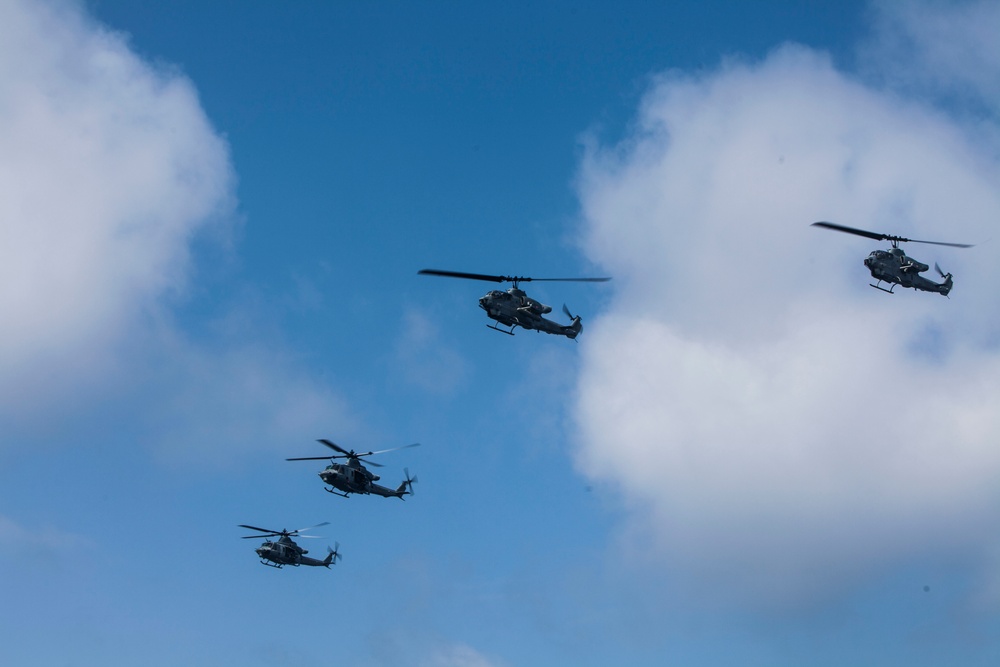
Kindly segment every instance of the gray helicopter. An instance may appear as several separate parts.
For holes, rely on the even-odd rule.
[[[300,535],[301,532],[313,528],[328,525],[329,522],[324,522],[311,527],[289,531],[283,530],[277,531],[242,524],[238,526],[264,533],[260,535],[245,536],[241,539],[265,539],[264,543],[255,550],[259,557],[262,564],[279,569],[286,565],[297,567],[301,565],[314,566],[324,566],[328,568],[340,558],[338,542],[333,550],[328,548],[328,555],[322,560],[312,558],[305,555],[309,552],[301,547],[292,540],[292,536],[303,538],[313,538],[317,536]],[[272,541],[270,537],[278,537],[278,541]]]
[[[368,456],[419,446],[420,442],[401,447],[364,453],[357,453],[353,450],[349,451],[326,439],[320,439],[319,442],[340,453],[331,456],[286,458],[287,461],[319,460],[330,460],[331,462],[326,468],[318,473],[321,479],[332,488],[324,488],[327,492],[347,498],[351,494],[371,494],[387,497],[396,497],[404,500],[404,495],[413,495],[412,484],[418,481],[416,477],[410,477],[408,470],[404,468],[405,478],[398,487],[394,489],[377,484],[380,476],[372,473],[361,463],[361,459]],[[346,463],[337,463],[332,461],[339,458],[347,459]],[[368,465],[381,468],[381,465],[368,460]]]
[[[529,297],[519,287],[519,283],[536,281],[561,282],[604,282],[611,279],[607,277],[597,278],[547,278],[513,277],[424,269],[417,274],[459,278],[497,282],[510,282],[514,285],[506,291],[492,290],[479,299],[479,304],[496,323],[487,327],[506,334],[513,335],[514,329],[519,326],[527,330],[532,330],[564,336],[574,340],[581,332],[583,327],[579,316],[573,316],[564,304],[563,311],[571,320],[570,325],[562,325],[541,316],[551,312],[552,308]],[[497,325],[504,325],[510,329],[502,329]]]
[[[827,222],[815,222],[812,226],[848,233],[876,240],[889,240],[892,246],[890,250],[873,250],[864,261],[865,266],[870,270],[871,274],[879,282],[869,285],[884,292],[892,293],[896,284],[922,291],[935,292],[947,296],[953,287],[952,274],[943,272],[937,264],[933,265],[943,280],[942,284],[918,275],[928,270],[929,266],[909,257],[899,248],[899,244],[905,242],[919,243],[961,248],[973,247],[973,245],[915,240],[892,235],[877,233]],[[890,283],[891,287],[887,289],[881,286],[882,282]]]

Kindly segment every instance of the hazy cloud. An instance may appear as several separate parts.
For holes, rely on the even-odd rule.
[[[892,297],[870,289],[862,258],[880,244],[807,226],[824,219],[914,238],[976,242],[994,236],[1000,211],[998,148],[941,112],[862,84],[810,49],[786,45],[759,63],[730,62],[703,76],[663,75],[646,95],[632,136],[612,147],[590,142],[580,176],[588,255],[616,278],[612,308],[588,328],[578,391],[579,466],[588,476],[619,488],[633,510],[635,534],[648,533],[649,558],[686,585],[711,598],[767,605],[803,604],[913,554],[972,553],[987,558],[982,526],[1000,520],[1000,450],[1000,349],[1000,311],[993,307],[999,276],[989,245],[966,251],[909,245],[912,255],[956,273],[953,299],[901,289]]]
[[[937,92],[969,96],[995,109],[995,101],[1000,98],[1000,42],[996,37],[1000,23],[1000,4],[989,0],[965,0],[947,2],[927,0],[884,0],[873,5],[875,39],[864,50],[872,66],[886,75],[890,81],[912,87],[930,87]]]
[[[147,405],[140,419],[148,431],[145,441],[154,447],[161,461],[174,465],[225,466],[236,457],[244,458],[259,452],[272,452],[289,456],[307,456],[313,441],[324,434],[337,433],[349,439],[360,430],[360,425],[342,396],[307,372],[298,360],[278,346],[225,338],[214,343],[194,343],[176,336],[160,342],[144,375],[153,387],[140,398]]]
[[[59,553],[94,546],[93,541],[89,538],[50,527],[33,527],[29,529],[0,514],[0,538],[6,543],[16,545],[15,549],[5,551],[3,556],[13,560],[18,560],[29,558],[47,557]]]
[[[501,664],[484,656],[470,646],[463,644],[457,644],[438,649],[426,660],[420,663],[425,667],[497,667]]]
[[[458,353],[447,346],[441,338],[439,328],[434,321],[419,311],[411,309],[404,312],[400,335],[395,346],[395,355],[396,369],[406,381],[427,391],[440,394],[451,394],[466,382],[469,374],[468,362]]]

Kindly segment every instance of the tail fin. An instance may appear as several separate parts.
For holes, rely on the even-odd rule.
[[[406,476],[404,480],[397,488],[395,492],[400,499],[403,499],[404,495],[413,495],[413,491],[412,484],[418,481],[416,477],[411,477],[409,473],[408,468],[404,468],[404,472]]]
[[[578,315],[574,317],[565,304],[563,304],[563,312],[573,321],[563,330],[566,336],[571,339],[575,339],[582,331],[582,326],[581,319]]]
[[[572,339],[574,339],[581,333],[583,328],[580,317],[578,315],[569,326],[570,332],[567,336]]]
[[[947,296],[951,290],[953,285],[952,274],[943,272],[939,265],[935,263],[934,267],[936,271],[944,280],[938,287],[938,291],[943,295]]]
[[[940,291],[943,295],[947,296],[952,289],[953,283],[951,274],[946,274],[944,282],[941,287]]]

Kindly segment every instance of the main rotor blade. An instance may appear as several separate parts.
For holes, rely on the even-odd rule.
[[[586,277],[584,278],[518,278],[518,280],[527,282],[532,281],[538,282],[543,281],[554,282],[552,281],[567,282],[606,282],[611,280],[611,277]]]
[[[315,525],[304,528],[297,529],[292,531],[288,531],[289,533],[294,534],[313,529],[322,526],[329,525],[330,522],[326,521]],[[307,536],[301,536],[304,537],[309,537]]]
[[[322,457],[306,457],[286,458],[286,461],[292,461],[313,460],[329,460],[337,457],[329,456],[324,456]]]
[[[563,278],[538,278],[506,276],[501,276],[482,274],[425,269],[418,272],[421,275],[431,275],[489,281],[494,282],[512,282],[514,283],[538,281],[583,282],[605,282],[610,280],[610,277]]]
[[[868,231],[828,222],[814,222],[812,226],[848,233],[876,240],[886,240],[894,242],[906,242],[939,245],[943,246],[963,248],[973,247],[974,245],[953,243],[918,240],[892,235],[873,232]]]
[[[827,222],[814,222],[812,226],[848,233],[876,240],[889,240],[893,237],[887,235],[854,228]]]
[[[369,452],[365,454],[358,456],[367,456],[405,449],[420,446],[420,443],[414,443],[399,447]]]
[[[282,531],[276,531],[271,529],[267,529],[256,527],[250,525],[240,524],[239,527],[241,527],[258,531],[266,533],[281,534]]]
[[[349,452],[344,455],[337,455],[323,458],[353,458],[360,459],[374,455],[420,446],[420,443],[413,443],[405,446],[381,450],[357,453],[351,453]],[[380,464],[373,461],[366,460],[365,465],[376,467],[384,467],[383,464]]]
[[[320,439],[317,441],[323,444],[330,448],[340,452],[344,454],[350,454],[350,452],[344,449],[340,446],[326,439]]]
[[[928,244],[960,248],[969,248],[974,247],[974,244],[963,244],[944,242],[927,241],[910,239],[898,239],[901,241],[905,241],[915,243]]]
[[[378,452],[369,452],[367,453],[357,453],[352,456],[350,455],[336,455],[329,458],[334,459],[340,458],[347,459],[354,459],[359,460],[369,455]],[[366,460],[365,465],[376,467],[383,467],[383,465],[375,462]]]
[[[418,275],[432,275],[446,277],[452,277],[497,282],[511,281],[508,277],[482,274],[448,271],[429,269],[418,270]]]

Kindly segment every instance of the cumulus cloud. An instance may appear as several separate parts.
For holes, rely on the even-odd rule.
[[[0,312],[0,391],[5,406],[15,411],[52,390],[98,373],[115,346],[164,296],[182,289],[188,276],[191,238],[214,221],[226,219],[232,213],[234,178],[225,141],[210,127],[191,81],[172,69],[150,65],[131,52],[126,38],[90,21],[74,3],[43,3],[14,0],[0,5]]]
[[[999,275],[989,244],[965,251],[910,245],[908,253],[956,273],[952,298],[900,289],[893,297],[870,289],[862,259],[880,243],[808,227],[818,219],[922,239],[978,242],[995,235],[1000,208],[998,148],[941,112],[860,82],[832,66],[828,58],[807,48],[786,45],[758,63],[733,61],[706,75],[663,74],[645,97],[632,136],[612,147],[590,141],[580,177],[586,253],[615,277],[617,292],[609,310],[588,329],[578,387],[579,466],[585,474],[621,489],[639,532],[649,532],[650,557],[698,593],[724,600],[779,605],[809,603],[913,555],[968,553],[986,558],[990,547],[982,531],[1000,519],[1000,412],[1000,311],[993,307]]]
[[[0,363],[0,444],[57,435],[59,426],[85,419],[97,404],[118,416],[125,404],[134,409],[116,428],[149,433],[143,439],[173,465],[195,461],[222,462],[227,454],[284,448],[292,438],[303,443],[330,429],[349,430],[353,422],[343,400],[261,328],[270,315],[239,306],[221,319],[250,321],[210,323],[210,333],[194,337],[177,326],[169,309],[192,279],[192,241],[209,230],[214,241],[226,237],[236,218],[235,177],[226,142],[207,118],[192,82],[174,67],[147,62],[131,50],[127,37],[93,21],[76,2],[0,2]],[[315,295],[303,292],[302,303],[314,303]]]

